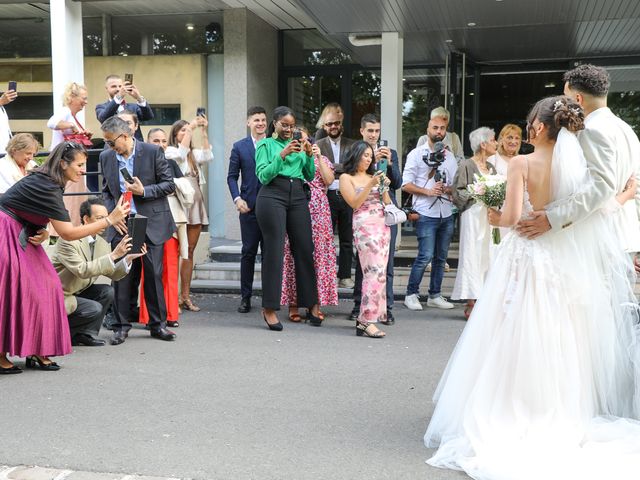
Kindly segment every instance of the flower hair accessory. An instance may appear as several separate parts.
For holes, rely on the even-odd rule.
[[[560,108],[564,106],[566,104],[561,100],[557,100],[554,104],[553,109],[553,113],[557,112]]]

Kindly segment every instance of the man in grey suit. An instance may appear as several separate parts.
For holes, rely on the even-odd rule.
[[[321,154],[333,162],[335,167],[336,179],[328,188],[327,194],[330,205],[333,229],[338,231],[340,248],[338,264],[338,272],[339,286],[345,288],[353,288],[354,283],[351,279],[351,272],[353,253],[352,210],[340,195],[338,177],[343,171],[342,164],[350,147],[355,141],[343,136],[343,113],[335,111],[326,114],[325,121],[323,127],[328,136],[317,141]]]
[[[144,291],[149,317],[149,326],[152,337],[167,341],[174,340],[176,334],[166,329],[166,307],[162,282],[163,254],[164,243],[171,237],[176,228],[171,214],[167,196],[175,191],[175,184],[167,161],[161,147],[135,140],[129,125],[121,118],[111,117],[100,125],[106,142],[111,148],[100,153],[100,163],[104,178],[103,183],[103,195],[108,209],[112,210],[122,195],[131,191],[132,198],[130,215],[139,214],[148,217],[145,241],[148,254],[142,257],[144,276]],[[131,328],[130,317],[131,276],[129,275],[114,283],[115,297],[114,306],[116,321],[112,327],[114,333],[110,344],[117,345],[124,342]],[[106,237],[114,249],[120,241],[125,228],[124,223],[108,229]],[[126,168],[127,174],[132,182],[126,181],[122,173]]]
[[[614,197],[625,189],[628,180],[633,176],[640,181],[640,142],[630,126],[611,112],[607,105],[607,96],[610,84],[608,72],[603,68],[586,64],[565,73],[563,78],[565,82],[564,93],[582,106],[585,114],[585,128],[578,136],[594,185],[592,189],[580,193],[569,200],[544,211],[535,212],[532,220],[520,222],[518,229],[522,235],[534,238],[551,229],[559,229],[567,227],[606,205],[615,206]],[[637,182],[635,202],[628,202],[624,205],[616,207],[613,212],[618,237],[624,250],[633,253],[640,251],[640,182]]]

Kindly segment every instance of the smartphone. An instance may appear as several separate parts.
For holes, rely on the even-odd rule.
[[[124,179],[127,183],[134,183],[134,182],[133,178],[129,172],[126,167],[124,167],[120,169],[120,172]]]
[[[388,147],[388,141],[386,140],[379,140],[378,143],[378,148],[384,147]]]
[[[302,132],[299,130],[295,130],[293,133],[292,140],[302,141]]]
[[[124,82],[126,83],[133,84],[133,74],[131,73],[125,73],[124,78]]]
[[[203,107],[198,107],[196,112],[196,116],[200,116],[204,117],[206,114],[206,109]]]
[[[376,169],[378,171],[385,173],[387,172],[388,163],[386,158],[383,158],[377,162]]]
[[[124,200],[124,202],[131,204],[132,200],[132,193],[131,191],[127,191],[122,193],[122,196]]]
[[[15,81],[9,81],[8,84],[8,90],[18,91],[17,90],[17,82]]]

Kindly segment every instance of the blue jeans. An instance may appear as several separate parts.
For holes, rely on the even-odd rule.
[[[415,225],[418,242],[418,254],[412,266],[407,287],[407,295],[419,294],[419,289],[427,264],[432,263],[429,289],[429,297],[434,298],[440,296],[442,282],[444,274],[444,267],[448,255],[448,251],[454,228],[454,216],[443,218],[432,218],[421,215]]]

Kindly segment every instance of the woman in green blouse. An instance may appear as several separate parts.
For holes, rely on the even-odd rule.
[[[274,110],[272,123],[269,130],[270,134],[256,145],[256,174],[262,185],[256,200],[256,215],[263,237],[262,264],[262,295],[263,317],[270,330],[279,331],[283,329],[275,311],[280,310],[285,234],[288,235],[295,265],[298,306],[309,308],[310,314],[310,323],[315,326],[320,326],[316,278],[313,260],[313,248],[310,215],[308,205],[310,190],[305,182],[314,179],[315,169],[310,142],[293,139],[295,130],[295,114],[290,108],[282,106]]]

